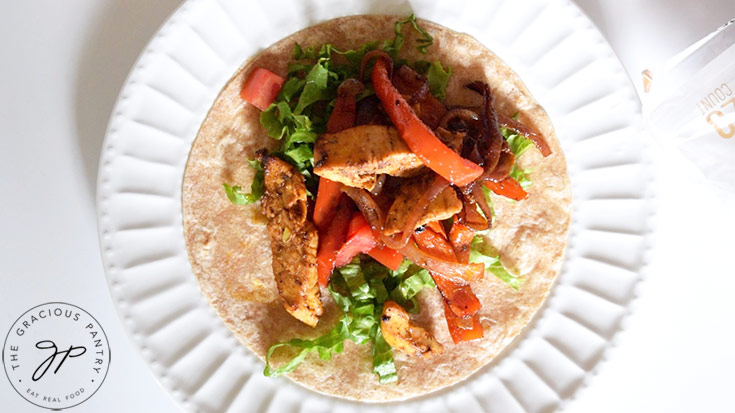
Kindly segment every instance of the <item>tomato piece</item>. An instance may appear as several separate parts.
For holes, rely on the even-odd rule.
[[[335,263],[335,267],[338,268],[350,262],[358,253],[366,253],[375,259],[379,262],[392,270],[397,270],[400,266],[403,260],[403,256],[395,250],[384,246],[381,248],[376,246],[376,242],[373,234],[368,222],[359,211],[355,211],[348,227],[347,234],[347,238],[344,245],[339,249]]]
[[[240,94],[241,98],[261,110],[267,109],[270,104],[274,102],[280,91],[285,79],[267,69],[258,67],[252,71],[245,82]]]
[[[319,230],[323,230],[327,226],[334,216],[340,201],[342,193],[339,184],[325,178],[320,178],[313,215],[313,221],[315,225]]]
[[[380,57],[376,62],[371,75],[372,83],[376,93],[390,119],[409,148],[415,154],[431,169],[455,185],[463,186],[472,182],[482,174],[483,170],[480,166],[462,157],[438,139],[434,134],[416,115],[405,99],[392,84],[388,72],[390,62]]]
[[[360,211],[355,211],[352,215],[348,228],[347,237],[348,240],[353,237],[365,227],[369,227],[369,224]]]
[[[484,331],[477,314],[474,315],[470,318],[466,318],[458,317],[449,307],[449,305],[445,299],[444,303],[445,313],[445,318],[447,322],[448,329],[454,343],[458,344],[462,342],[478,339],[483,337]],[[471,320],[471,325],[467,322]]]
[[[455,220],[450,230],[449,239],[452,245],[455,254],[459,263],[469,263],[471,243],[474,237],[474,232],[467,226]]]
[[[319,245],[317,255],[317,268],[319,284],[325,288],[329,283],[332,271],[335,267],[335,262],[339,250],[345,242],[350,222],[354,208],[354,204],[346,195],[342,195],[334,217],[329,224],[326,230],[320,230],[319,237]]]
[[[360,253],[366,253],[374,248],[376,243],[369,225],[367,221],[359,211],[354,211],[347,230],[347,238],[345,242],[338,251],[335,260],[335,268],[339,268],[349,263],[354,257]]]
[[[528,197],[528,193],[523,188],[517,181],[510,177],[507,177],[500,181],[496,182],[488,180],[484,183],[486,187],[490,189],[495,193],[502,196],[519,201]]]
[[[383,248],[376,247],[367,252],[367,254],[377,261],[390,269],[394,271],[398,270],[404,258],[400,253],[393,249],[384,246]]]

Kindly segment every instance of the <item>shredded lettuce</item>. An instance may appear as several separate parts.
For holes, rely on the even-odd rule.
[[[321,59],[313,66],[304,79],[305,83],[296,106],[292,112],[296,115],[300,115],[306,107],[316,102],[323,100],[328,100],[331,96],[333,91],[328,88],[328,79],[330,75],[330,71],[326,68],[324,64],[328,59]]]
[[[338,270],[341,274],[347,284],[347,286],[352,297],[356,300],[370,300],[377,297],[373,290],[373,289],[367,281],[361,268],[361,264],[359,259],[355,259],[350,263],[342,267]]]
[[[349,313],[351,303],[347,298],[342,296],[330,289],[330,292],[335,300],[344,310],[345,314],[327,334],[311,340],[293,339],[286,342],[276,343],[269,348],[266,355],[266,364],[263,375],[276,377],[294,371],[310,352],[316,351],[322,360],[329,360],[334,353],[341,353],[343,350],[343,344],[345,340],[352,338],[352,333],[350,327],[353,321]],[[280,348],[288,346],[300,349],[296,356],[280,367],[273,369],[270,364],[270,360],[275,351]]]
[[[493,254],[489,252],[487,246],[484,245],[484,238],[480,235],[475,235],[472,242],[470,252],[470,262],[475,263],[481,263],[485,265],[485,270],[491,273],[506,283],[511,287],[517,291],[522,280],[508,271],[503,265],[498,254],[497,253]]]
[[[430,91],[438,100],[443,101],[446,96],[446,89],[449,79],[453,72],[451,67],[448,67],[448,71],[445,71],[440,62],[438,60],[429,66],[429,67],[426,75],[429,83]]]
[[[276,101],[260,114],[260,122],[270,137],[281,141],[281,150],[273,153],[296,166],[306,179],[307,190],[310,194],[315,193],[318,181],[312,172],[313,166],[313,145],[317,137],[317,130],[309,116],[294,114],[285,96],[279,96]]]
[[[509,128],[501,127],[501,131],[516,159],[522,155],[534,145],[533,141]],[[532,182],[529,175],[532,171],[529,169],[520,169],[516,162],[508,175],[519,183],[524,190],[531,186]],[[517,113],[513,116],[517,118]]]
[[[397,371],[394,362],[392,348],[385,340],[379,328],[374,341],[372,352],[373,360],[373,372],[378,375],[381,384],[395,382],[398,380]]]
[[[525,191],[531,186],[532,182],[529,175],[532,171],[531,169],[522,169],[517,166],[517,164],[514,164],[509,173],[509,176],[518,182]]]
[[[251,193],[243,193],[241,186],[231,186],[227,183],[223,183],[224,190],[228,198],[233,204],[238,205],[251,204],[256,202],[262,197],[264,190],[264,171],[261,164],[258,160],[252,159],[247,161],[252,169],[253,168],[256,172],[251,185]]]
[[[294,371],[310,352],[317,352],[322,360],[329,360],[333,354],[342,352],[344,340],[350,340],[357,344],[372,344],[373,370],[378,376],[380,383],[396,382],[397,376],[391,347],[386,343],[380,332],[380,316],[383,305],[389,298],[402,302],[410,302],[418,310],[414,297],[422,288],[435,286],[427,271],[405,261],[397,271],[392,271],[370,259],[361,261],[357,256],[352,262],[335,271],[332,275],[329,288],[330,293],[339,307],[343,311],[343,315],[334,327],[326,334],[311,340],[294,339],[272,345],[266,355],[266,366],[264,372],[265,376],[276,376]],[[288,361],[276,369],[271,364],[271,359],[276,350],[284,347],[290,347],[300,350]]]
[[[501,127],[501,132],[504,137],[508,143],[511,150],[516,157],[523,155],[528,149],[534,145],[531,140],[509,128]]]
[[[313,145],[318,135],[325,131],[327,122],[335,103],[338,85],[347,78],[355,78],[359,76],[361,61],[367,52],[381,47],[379,40],[363,44],[359,49],[340,50],[327,43],[318,47],[312,46],[304,48],[298,44],[294,44],[293,51],[294,62],[288,64],[288,75],[276,100],[260,114],[260,123],[271,138],[281,141],[281,147],[273,154],[294,165],[305,178],[308,194],[312,197],[316,192],[319,178],[313,174]],[[403,24],[410,24],[419,35],[416,41],[418,50],[423,54],[433,42],[433,38],[417,24],[415,16],[411,15],[407,18],[396,22],[394,29],[395,38],[383,42],[382,48],[395,58],[403,46],[404,42]],[[447,81],[452,72],[447,71],[437,62],[427,67],[431,90],[436,96],[443,96]],[[234,186],[225,186],[227,195],[234,203],[250,203],[256,201],[261,197],[242,193],[241,188]],[[375,93],[368,84],[363,93],[358,96],[358,100]],[[337,55],[342,57],[338,60],[334,59]]]
[[[297,77],[290,77],[283,85],[276,100],[290,102],[293,96],[301,92],[304,87],[306,83],[306,79],[301,79]]]
[[[402,32],[402,28],[403,24],[410,23],[414,29],[421,37],[416,39],[417,47],[420,53],[425,54],[427,53],[427,48],[433,44],[433,37],[430,35],[418,25],[414,14],[411,14],[408,18],[399,21],[395,23],[394,30],[395,36],[393,40],[385,41],[382,49],[395,59],[402,48],[404,43],[404,36]]]
[[[432,64],[431,62],[424,60],[419,60],[417,61],[416,61],[411,65],[414,70],[419,73],[419,74],[426,75],[428,71]]]
[[[418,313],[419,310],[417,302],[414,297],[425,287],[435,288],[436,286],[428,271],[418,266],[411,264],[410,261],[404,260],[408,265],[402,268],[403,270],[400,276],[402,279],[391,292],[390,298],[402,305],[409,313]]]
[[[297,164],[303,164],[307,162],[311,162],[313,158],[313,150],[307,145],[298,145],[292,149],[284,152],[284,154],[294,161]]]
[[[492,191],[484,185],[482,185],[481,188],[484,197],[487,204],[490,208],[491,213],[491,217],[485,217],[489,222],[492,227],[492,221],[495,217],[495,211],[492,199],[490,195]],[[484,212],[477,205],[477,211],[484,216]]]

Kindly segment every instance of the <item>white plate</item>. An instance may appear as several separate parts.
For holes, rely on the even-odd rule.
[[[640,107],[628,77],[606,42],[585,16],[568,0],[514,2],[510,0],[418,1],[397,4],[386,0],[369,2],[336,0],[297,2],[277,6],[264,2],[189,0],[165,24],[143,52],[122,91],[113,113],[102,153],[97,194],[100,238],[108,281],[124,325],[161,383],[185,409],[195,411],[225,411],[318,412],[330,410],[375,411],[387,407],[402,411],[550,411],[562,406],[583,386],[609,350],[630,308],[645,263],[651,214],[648,148],[639,131]],[[237,342],[201,294],[190,268],[184,244],[181,211],[181,181],[189,149],[205,114],[224,83],[247,57],[294,31],[339,15],[377,12],[407,14],[411,8],[421,17],[475,36],[514,68],[550,115],[567,156],[573,191],[573,223],[563,270],[550,298],[527,329],[500,357],[462,383],[410,401],[385,405],[363,405],[320,395],[284,379],[263,378],[263,363]]]

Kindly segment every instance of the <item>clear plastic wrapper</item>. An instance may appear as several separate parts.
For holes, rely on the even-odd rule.
[[[643,71],[644,93],[642,97],[644,114],[650,129],[657,138],[674,145],[689,159],[701,169],[705,176],[719,186],[735,194],[735,19],[675,56],[660,67]]]

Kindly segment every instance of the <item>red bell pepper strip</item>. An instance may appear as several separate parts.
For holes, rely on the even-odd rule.
[[[258,67],[252,71],[245,82],[240,94],[242,99],[255,106],[262,111],[267,109],[270,104],[273,103],[278,95],[285,80],[284,78],[266,69]]]
[[[448,329],[454,343],[458,344],[462,342],[478,339],[483,337],[484,331],[477,314],[468,319],[459,317],[453,312],[446,300],[444,300],[445,318],[447,322]],[[471,320],[470,328],[464,328],[469,320]]]
[[[359,211],[354,211],[348,227],[346,241],[340,248],[337,253],[335,260],[335,268],[339,268],[349,263],[354,257],[360,253],[366,253],[374,248],[376,244],[370,227],[367,221]]]
[[[472,182],[482,174],[483,170],[480,166],[462,157],[444,144],[433,133],[416,115],[403,97],[392,84],[388,72],[390,62],[382,58],[378,58],[371,75],[372,83],[376,93],[389,117],[410,150],[414,153],[431,169],[452,183],[458,186],[463,186]]]
[[[319,183],[318,191],[313,214],[313,220],[318,229],[322,229],[332,218],[340,199],[341,191],[339,184],[325,178],[321,177]],[[354,126],[356,115],[356,96],[352,93],[340,93],[340,89],[338,89],[338,95],[333,110],[327,123],[327,133],[336,133]]]
[[[313,214],[313,221],[316,227],[321,230],[328,226],[334,216],[342,194],[339,183],[334,182],[322,177],[320,179]]]
[[[339,250],[345,242],[351,217],[354,209],[354,204],[346,195],[342,195],[335,215],[329,224],[326,230],[320,230],[319,237],[319,245],[317,255],[317,268],[319,284],[324,287],[328,286],[332,271],[335,267],[335,261]]]
[[[436,233],[446,238],[446,233],[442,224],[438,221],[432,221],[426,224],[426,228],[430,229]]]
[[[469,263],[471,244],[475,233],[467,226],[455,220],[450,230],[449,239],[454,250],[455,255],[459,263]]]
[[[486,187],[487,187],[497,194],[518,201],[522,200],[528,197],[528,194],[517,181],[510,177],[507,177],[500,181],[496,182],[489,180],[484,183]]]
[[[450,307],[452,312],[457,316],[461,318],[465,317],[469,317],[477,313],[482,306],[482,304],[474,293],[469,285],[460,285],[438,274],[431,273],[432,277],[440,292]]]
[[[447,261],[457,262],[457,260],[452,247],[443,234],[438,233],[428,225],[421,231],[416,231],[413,236],[419,248],[428,254]]]
[[[440,292],[455,315],[461,318],[469,317],[477,313],[481,307],[481,303],[472,291],[470,286],[466,284],[461,284],[433,272],[430,273]],[[419,248],[428,253],[444,260],[456,262],[456,258],[452,247],[447,239],[443,236],[438,234],[428,227],[420,233],[414,233],[414,238]]]

